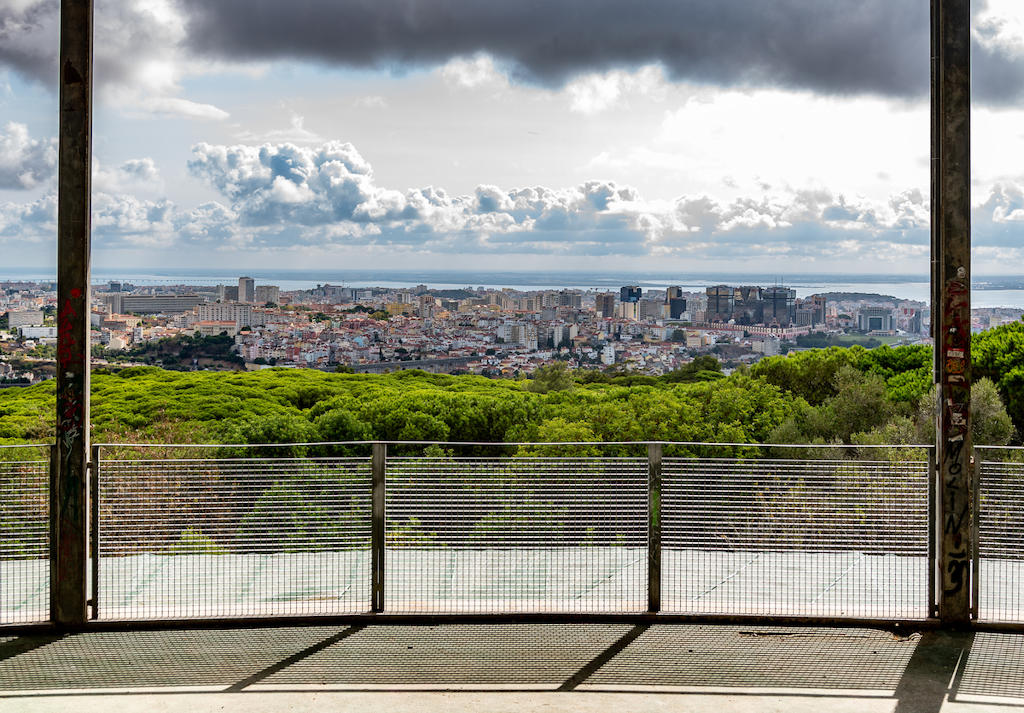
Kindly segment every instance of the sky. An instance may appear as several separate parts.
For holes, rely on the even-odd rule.
[[[93,201],[93,265],[104,268],[213,267],[217,268],[563,270],[877,274],[928,274],[929,241],[929,0],[491,0],[96,0]],[[55,265],[58,0],[0,0],[0,268]],[[977,0],[972,3],[972,177],[974,272],[988,275],[1024,273],[1024,4],[1017,0]]]

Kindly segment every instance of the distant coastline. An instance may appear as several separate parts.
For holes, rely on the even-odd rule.
[[[275,284],[285,291],[307,289],[323,284],[363,287],[401,288],[424,284],[434,289],[456,289],[469,286],[495,289],[508,288],[524,291],[574,289],[603,291],[616,290],[623,285],[634,284],[646,289],[663,289],[671,284],[692,292],[717,284],[754,285],[784,284],[795,289],[798,297],[825,292],[867,293],[892,296],[899,299],[928,302],[930,292],[927,275],[869,275],[813,273],[786,275],[743,273],[703,273],[559,271],[381,270],[250,270],[204,269],[98,268],[93,270],[93,283],[99,285],[112,281],[129,282],[138,286],[235,284],[242,273],[255,278],[258,284]],[[1024,276],[976,276],[973,288],[973,307],[1024,307]],[[52,269],[26,267],[18,268],[0,267],[0,281],[48,281],[56,278]]]

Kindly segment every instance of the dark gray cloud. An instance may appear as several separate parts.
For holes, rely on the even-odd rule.
[[[296,57],[360,66],[436,64],[455,56],[484,51],[508,63],[515,74],[527,81],[558,85],[577,73],[662,62],[671,77],[714,83],[778,84],[835,92],[874,92],[893,95],[918,94],[928,87],[928,4],[919,0],[863,0],[826,7],[822,0],[651,0],[629,4],[618,0],[526,0],[519,2],[480,2],[476,0],[362,0],[340,3],[329,0],[296,0],[285,4],[274,0],[182,0],[190,15],[189,43],[205,53],[239,58]]]
[[[820,0],[646,0],[635,4],[614,0],[524,0],[517,2],[481,2],[477,0],[295,0],[285,3],[274,0],[181,0],[190,19],[188,43],[201,53],[233,59],[296,58],[357,67],[402,68],[443,63],[453,57],[485,52],[495,56],[519,80],[556,87],[580,73],[661,63],[671,78],[721,85],[784,86],[837,94],[874,94],[916,98],[927,94],[929,83],[929,4],[927,0],[866,0],[835,2]],[[1002,102],[1021,95],[1024,85],[1024,62],[976,44],[976,94],[980,100]],[[976,13],[984,7],[976,0]]]
[[[462,0],[171,0],[174,13],[155,13],[136,0],[96,0],[96,74],[99,87],[145,82],[138,69],[153,60],[176,62],[198,55],[238,61],[292,58],[345,66],[404,70],[438,65],[457,57],[483,52],[493,55],[516,80],[556,88],[578,74],[659,63],[671,79],[718,85],[780,86],[836,94],[874,94],[899,97],[924,97],[928,92],[929,0],[643,0],[634,4],[616,0],[521,0],[517,2]],[[55,88],[59,0],[29,0],[0,6],[0,64]],[[975,97],[984,103],[1007,104],[1024,96],[1024,54],[990,40],[998,35],[999,22],[979,17],[986,0],[972,0],[976,31],[983,43],[974,42]],[[185,35],[180,35],[178,12],[186,23]]]
[[[180,19],[173,13],[159,13],[137,0],[95,0],[94,21],[94,40],[95,84],[101,89],[153,83],[153,73],[147,73],[150,64],[176,61],[176,45],[181,42]],[[59,0],[25,0],[8,4],[0,0],[0,67],[6,66],[26,77],[56,90],[58,77],[57,68],[59,52]],[[162,90],[162,86],[147,86],[151,90]]]
[[[8,66],[28,77],[39,80],[47,80],[56,83],[56,68],[59,3],[54,0],[31,3],[24,7],[13,5],[0,5],[0,65]]]

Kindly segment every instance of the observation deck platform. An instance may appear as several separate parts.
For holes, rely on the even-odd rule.
[[[896,634],[878,629],[628,623],[624,624],[516,624],[374,625],[112,631],[0,637],[0,710],[4,712],[66,711],[131,713],[216,711],[254,713],[290,711],[509,712],[673,711],[731,713],[740,711],[954,713],[1024,710],[1024,634],[932,631]]]

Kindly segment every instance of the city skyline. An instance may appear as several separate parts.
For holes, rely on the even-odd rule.
[[[112,0],[98,3],[94,262],[97,267],[230,264],[241,269],[368,266],[558,269],[755,269],[785,272],[928,272],[928,11],[924,3],[872,1],[821,13],[819,1],[788,0],[766,11],[735,2],[652,2],[626,27],[610,3],[596,2],[581,29],[568,1],[549,4],[543,17],[509,6],[478,10],[461,2],[411,17],[397,3],[382,2],[358,18],[332,3],[312,3],[304,20],[273,5],[232,24],[229,2],[210,7],[186,0]],[[0,37],[0,249],[21,264],[53,264],[56,11],[53,3],[19,0],[0,12],[7,34]],[[1016,129],[1024,120],[1024,13],[1011,2],[990,0],[974,8],[975,271],[1001,275],[1023,259],[1019,227],[1024,219],[1024,174],[1018,165],[1024,142]],[[557,52],[536,46],[560,35],[569,39]],[[630,50],[636,36],[652,38],[641,50]],[[359,40],[370,34],[383,39],[373,48]],[[869,37],[876,54],[860,56]],[[665,27],[681,39],[670,44]]]

